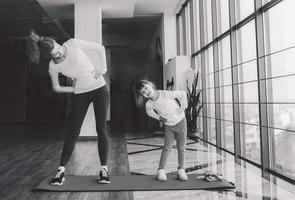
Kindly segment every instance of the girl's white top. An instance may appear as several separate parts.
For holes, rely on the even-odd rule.
[[[182,91],[172,91],[158,90],[159,94],[159,98],[155,101],[154,101],[150,99],[147,101],[145,105],[147,114],[151,117],[155,118],[155,119],[159,120],[160,116],[167,119],[166,125],[172,126],[180,122],[185,116],[184,110],[187,108],[187,99],[186,92]],[[180,106],[176,100],[177,98],[180,104]],[[180,113],[179,111],[181,107],[182,111]]]
[[[56,64],[51,60],[49,64],[49,73],[53,76],[58,77],[58,73],[61,73],[66,76],[76,80],[74,90],[75,94],[88,92],[101,87],[105,85],[106,83],[102,75],[98,78],[96,80],[94,76],[95,74],[95,70],[103,74],[107,71],[106,62],[105,49],[102,45],[98,43],[90,42],[78,39],[70,39],[63,44],[66,48],[68,53],[64,61],[60,63]],[[88,50],[95,51],[99,57],[99,63],[94,67],[90,60],[85,54],[82,50]]]

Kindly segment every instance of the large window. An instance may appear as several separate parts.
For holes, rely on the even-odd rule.
[[[215,95],[214,90],[215,92],[214,83],[214,74],[213,55],[213,48],[212,46],[206,51],[205,52],[205,60],[206,80],[206,84],[207,90],[206,88],[207,104],[206,103],[207,111],[207,124],[208,136],[208,140],[212,143],[216,144],[216,138],[215,119]]]
[[[221,139],[222,147],[230,151],[234,152],[234,144],[233,121],[233,115],[232,92],[232,81],[231,74],[232,76],[231,67],[231,56],[230,39],[229,35],[218,42],[218,53],[219,69],[218,73],[220,90],[220,108],[221,114],[220,118],[221,128]]]
[[[295,59],[294,61],[295,53],[295,30],[294,17],[295,1],[291,0],[285,0],[272,8],[264,14],[265,26],[265,39],[266,47],[265,51],[267,56],[266,59],[267,96],[269,116],[268,115],[269,126],[270,126],[269,130],[271,141],[271,150],[272,168],[290,176],[295,178],[295,162],[293,158],[295,156],[285,156],[288,155],[295,155],[295,94],[294,90],[295,78]]]
[[[239,157],[243,158],[258,166],[277,172],[286,177],[295,180],[295,162],[292,156],[285,155],[295,155],[295,94],[294,90],[295,80],[295,25],[294,20],[295,0],[263,0],[259,1],[251,0],[189,0],[177,15],[178,27],[185,27],[181,24],[190,22],[191,28],[190,41],[192,45],[192,52],[186,54],[198,59],[198,68],[203,71],[201,79],[203,84],[202,89],[204,109],[200,121],[204,126],[204,138],[209,142],[225,149]],[[183,34],[186,30],[180,30],[177,37],[185,44],[178,44],[179,49],[186,47],[185,40]],[[190,9],[190,14],[186,15],[187,10],[188,5]],[[192,18],[184,19],[184,15]],[[220,130],[215,129],[220,126]]]

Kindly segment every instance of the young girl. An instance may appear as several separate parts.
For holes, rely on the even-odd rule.
[[[147,100],[145,104],[146,113],[151,117],[156,119],[164,123],[165,143],[161,155],[159,166],[157,173],[157,179],[160,181],[166,181],[167,177],[164,169],[166,164],[167,159],[172,147],[175,138],[178,152],[178,167],[177,176],[179,180],[185,181],[189,180],[184,169],[185,161],[185,154],[187,131],[187,125],[184,111],[187,107],[187,99],[185,91],[171,91],[157,90],[154,86],[152,82],[145,80],[141,80],[134,83],[134,92],[137,106],[143,106],[145,100]]]
[[[106,121],[109,104],[109,97],[105,81],[102,75],[107,71],[106,64],[105,48],[101,44],[77,39],[70,39],[61,45],[57,43],[54,39],[47,37],[41,37],[31,30],[30,38],[28,41],[28,52],[30,61],[37,63],[40,61],[40,50],[42,49],[44,53],[48,54],[51,58],[49,65],[49,73],[51,78],[54,91],[59,92],[73,93],[73,104],[71,120],[68,133],[64,144],[60,161],[59,167],[56,174],[51,181],[51,185],[62,185],[65,180],[64,171],[72,153],[77,139],[79,135],[82,124],[90,103],[93,103],[96,122],[96,128],[98,135],[98,148],[101,167],[98,179],[98,183],[110,183],[107,167],[108,145],[108,136],[106,128]],[[60,85],[58,79],[59,72],[60,73],[75,80],[75,85],[72,87],[65,87]],[[97,66],[94,66],[84,53],[83,49],[90,50],[96,52],[100,62]]]

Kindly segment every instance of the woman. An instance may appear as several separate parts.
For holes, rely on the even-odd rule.
[[[82,124],[90,103],[93,103],[96,122],[96,128],[98,135],[98,148],[101,165],[98,181],[100,183],[110,183],[107,166],[108,144],[108,136],[106,128],[106,121],[109,104],[109,97],[105,81],[102,75],[106,72],[106,60],[104,47],[100,44],[77,39],[70,39],[61,45],[58,44],[54,39],[47,37],[41,37],[31,30],[30,38],[28,42],[28,52],[30,61],[37,63],[40,61],[40,50],[50,56],[51,60],[49,64],[49,73],[51,78],[54,91],[59,92],[73,93],[73,100],[72,117],[69,128],[69,131],[64,144],[59,167],[55,176],[51,181],[51,185],[62,185],[65,180],[65,168],[74,148],[77,139],[79,135]],[[100,62],[95,68],[91,62],[84,53],[82,49],[95,51],[99,57]],[[74,87],[68,87],[60,86],[58,79],[58,74],[60,73],[74,80]]]

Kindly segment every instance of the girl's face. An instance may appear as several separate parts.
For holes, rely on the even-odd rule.
[[[51,52],[52,53],[50,53],[53,58],[58,58],[62,57],[64,53],[63,50],[62,46],[55,42],[54,43],[54,47]]]
[[[140,94],[141,92],[141,95],[145,98],[149,98],[149,99],[155,96],[156,94],[155,90],[151,84],[145,84],[143,88],[142,87]]]

